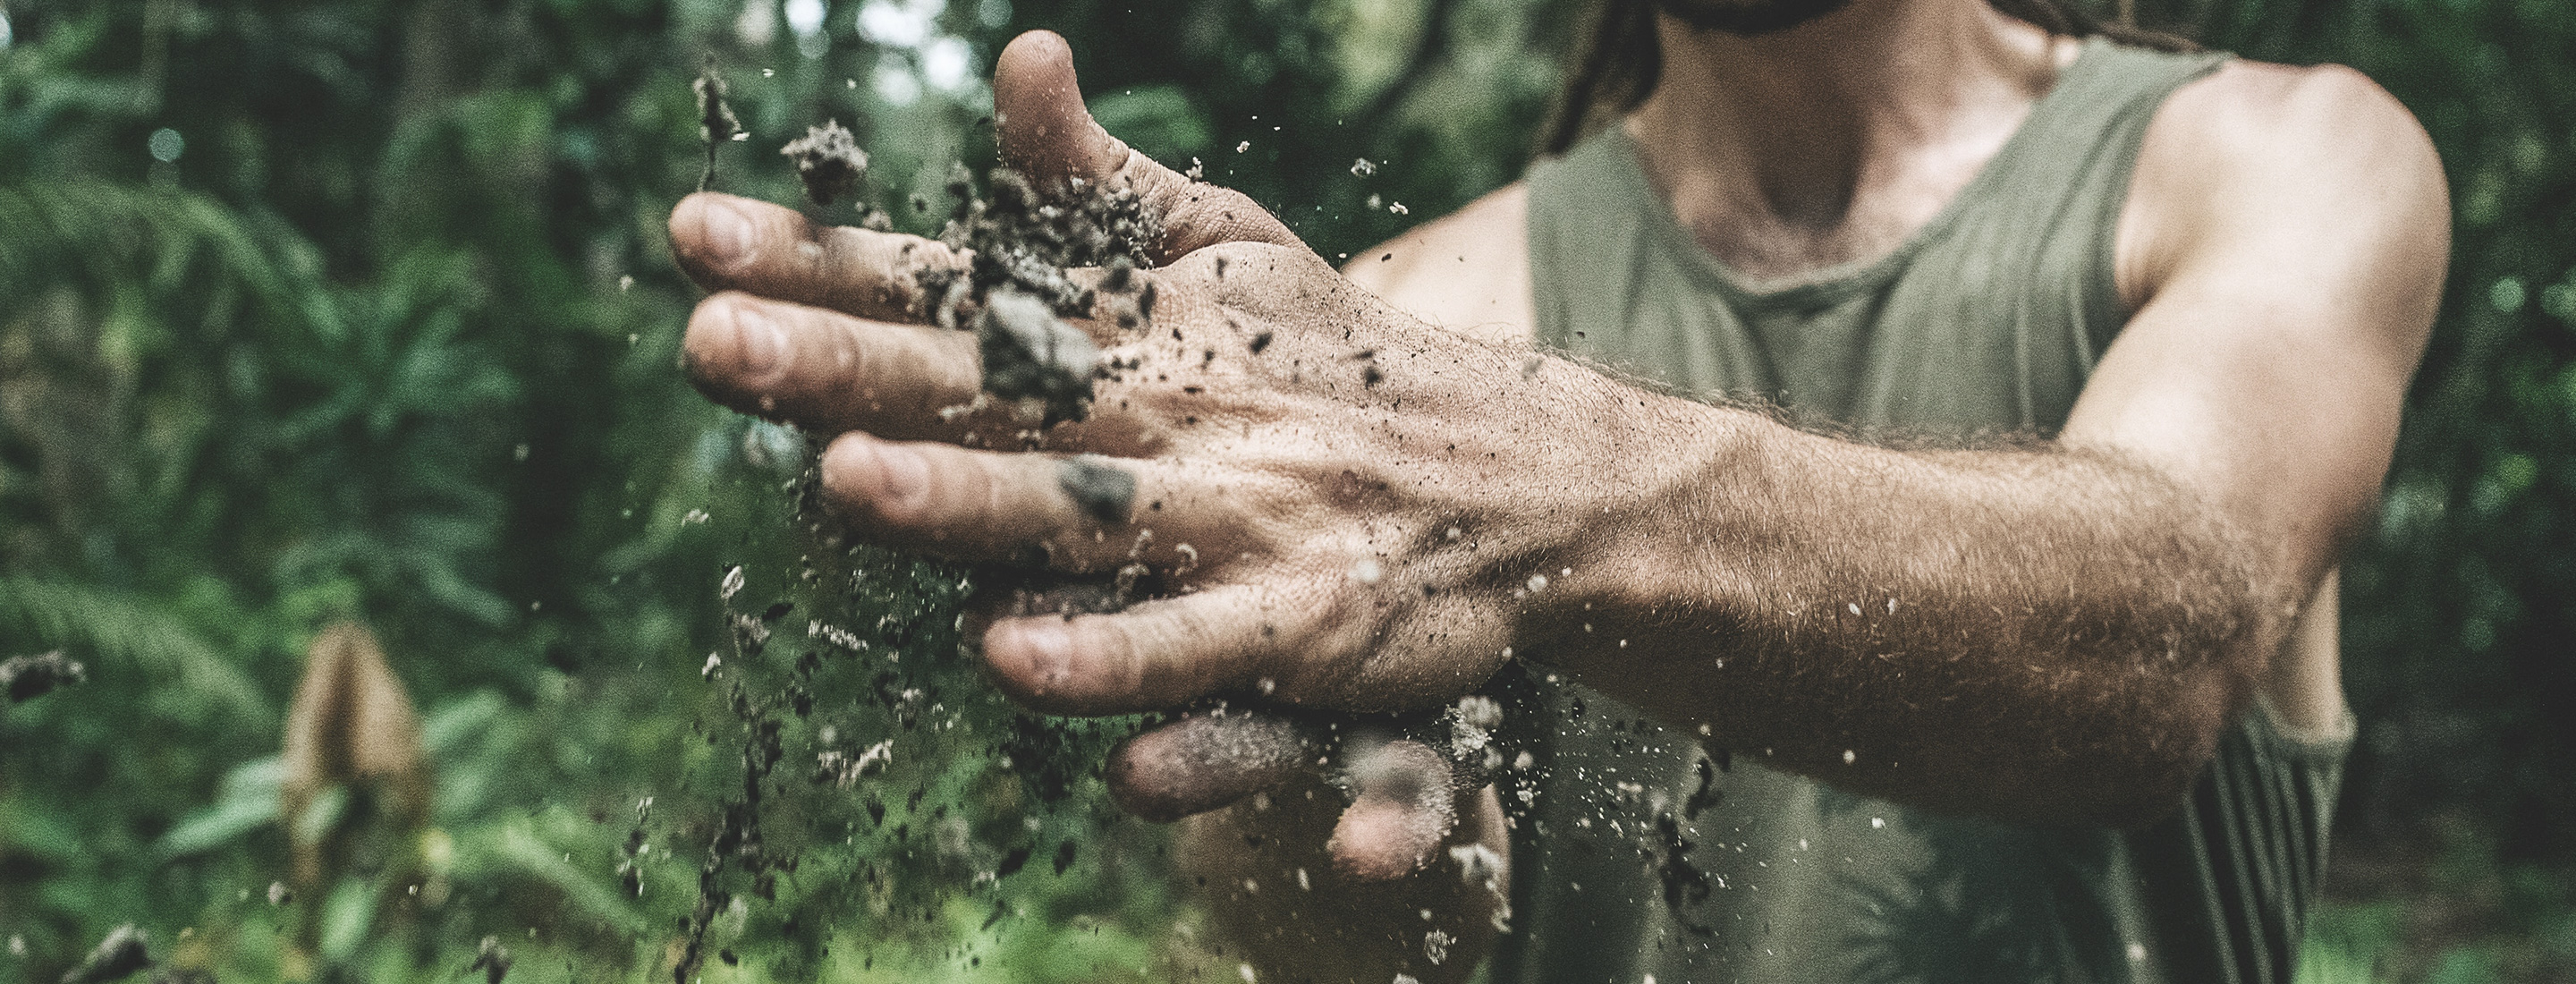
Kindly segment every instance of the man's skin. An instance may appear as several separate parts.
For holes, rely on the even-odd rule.
[[[977,392],[973,337],[921,326],[910,271],[956,259],[935,242],[812,226],[791,211],[720,195],[691,196],[670,223],[681,264],[715,293],[690,320],[686,358],[695,381],[719,402],[838,436],[822,460],[826,500],[879,542],[984,562],[1045,554],[1062,571],[1108,571],[1137,553],[1184,590],[1118,614],[995,620],[982,641],[996,683],[1030,707],[1073,714],[1168,708],[1210,697],[1347,712],[1431,708],[1469,691],[1516,652],[1725,748],[1768,750],[1773,765],[1920,807],[2037,823],[2144,823],[2178,803],[2251,696],[2262,694],[2293,726],[2328,731],[2341,721],[2330,570],[2340,546],[2367,522],[2395,437],[2400,403],[2438,302],[2449,224],[2441,170],[2422,131],[2393,99],[2351,70],[2234,63],[2174,94],[2149,129],[2116,243],[2118,287],[2135,312],[2055,438],[2003,449],[1893,449],[1798,432],[1757,413],[1652,394],[1559,358],[1534,357],[1520,185],[1501,190],[1335,272],[1242,195],[1184,179],[1114,142],[1083,113],[1062,40],[1033,33],[1005,50],[994,82],[1003,152],[1045,183],[1073,177],[1132,188],[1166,213],[1153,326],[1139,333],[1086,322],[1105,349],[1146,367],[1102,382],[1092,418],[1050,430],[1039,454],[962,447],[1015,426],[993,413],[941,416]],[[1970,0],[1855,0],[1845,9],[1781,33],[1739,38],[1662,21],[1662,84],[1628,120],[1655,188],[1713,255],[1749,275],[1781,278],[1886,252],[1927,220],[1995,153],[2077,48]],[[1446,862],[1389,885],[1335,873],[1322,845],[1338,801],[1306,783],[1198,824],[1184,848],[1227,894],[1244,957],[1264,973],[1359,979],[1463,977],[1488,936],[1474,931],[1506,875],[1473,885]],[[1119,458],[1141,481],[1133,520],[1105,525],[1065,497],[1052,457],[1081,451]],[[1467,795],[1450,843],[1502,841],[1488,793]],[[1421,957],[1421,909],[1460,940],[1437,968]],[[1350,873],[1371,839],[1346,822],[1330,853]]]

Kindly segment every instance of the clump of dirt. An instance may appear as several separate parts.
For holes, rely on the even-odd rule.
[[[703,192],[711,189],[715,171],[716,148],[723,143],[737,139],[743,134],[739,119],[726,101],[727,85],[718,73],[715,59],[711,54],[692,86],[701,113],[701,138],[705,148],[704,166],[697,190]]]
[[[983,338],[986,392],[1005,399],[1039,401],[1045,425],[1087,417],[1091,388],[1102,369],[1088,337],[1061,319],[1095,317],[1103,293],[1110,295],[1110,314],[1122,328],[1137,328],[1151,320],[1153,289],[1132,274],[1149,263],[1150,249],[1163,236],[1159,218],[1132,192],[1074,180],[1046,195],[1015,171],[999,167],[988,174],[982,195],[962,164],[951,176],[948,191],[957,202],[940,237],[943,243],[972,256],[967,269],[929,268],[916,275],[923,316],[946,328],[974,327]],[[1095,266],[1107,270],[1096,289],[1078,284],[1068,270]]]
[[[485,978],[486,984],[501,984],[514,964],[513,958],[508,948],[500,943],[496,935],[487,935],[481,940],[476,957],[466,969],[467,973],[481,972]]]
[[[1099,351],[1086,334],[1057,317],[1043,299],[1006,285],[990,293],[975,324],[982,362],[984,392],[1008,401],[1033,401],[1041,407],[1044,424],[1087,417],[1093,382],[1099,368]]]
[[[51,692],[60,687],[85,683],[87,679],[86,667],[82,663],[66,658],[59,650],[42,654],[14,657],[0,663],[0,692],[5,692],[12,703],[20,703]]]
[[[978,194],[970,173],[961,165],[951,174],[947,190],[957,202],[939,239],[948,246],[973,253],[972,265],[962,276],[954,270],[924,270],[919,276],[922,296],[933,299],[929,315],[946,327],[958,327],[962,309],[983,303],[996,290],[1008,286],[1044,301],[1057,317],[1086,317],[1092,312],[1095,296],[1066,277],[1066,269],[1109,266],[1119,257],[1132,267],[1149,266],[1150,248],[1164,235],[1160,221],[1133,192],[1074,179],[1049,197],[1016,171],[999,167],[988,173],[985,194]]]
[[[1061,488],[1087,515],[1104,524],[1124,524],[1131,518],[1138,481],[1134,473],[1109,463],[1107,459],[1096,455],[1080,455],[1060,462],[1058,480]]]
[[[835,120],[828,120],[823,126],[809,128],[805,136],[785,145],[780,153],[795,162],[799,178],[810,201],[818,207],[826,207],[852,194],[868,168],[869,156],[857,146],[854,135]]]
[[[1488,695],[1474,694],[1463,697],[1426,721],[1416,718],[1406,729],[1408,736],[1442,753],[1451,765],[1453,788],[1464,791],[1483,787],[1505,764],[1505,739],[1499,729],[1503,722],[1503,704]]]
[[[145,934],[131,923],[112,930],[86,958],[61,978],[62,984],[101,984],[122,979],[152,965]]]

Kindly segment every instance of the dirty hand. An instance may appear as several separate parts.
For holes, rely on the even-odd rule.
[[[1564,361],[1473,341],[1406,317],[1343,278],[1248,197],[1173,173],[1111,138],[1084,110],[1063,40],[1033,32],[1002,53],[994,82],[1002,152],[1041,190],[1087,185],[1132,191],[1165,227],[1127,293],[1146,317],[1078,319],[1104,366],[1087,417],[1048,428],[983,401],[977,334],[926,326],[918,273],[965,262],[954,250],[918,237],[812,226],[791,210],[709,193],[682,201],[670,226],[684,268],[711,290],[688,324],[685,358],[697,385],[723,404],[837,437],[820,463],[825,498],[861,538],[964,560],[1151,581],[1160,595],[1102,614],[1002,614],[983,633],[983,652],[999,685],[1031,708],[1097,715],[1179,707],[1214,699],[1345,712],[1435,711],[1478,686],[1520,647],[1575,643],[1564,627],[1582,622],[1588,584],[1607,591],[1621,529],[1657,506],[1652,463],[1683,440],[1632,391]],[[1276,777],[1263,756],[1305,740],[1184,743],[1200,719],[1138,738],[1112,767],[1122,798],[1152,814],[1212,809]],[[1410,869],[1384,860],[1432,851],[1419,837],[1385,840],[1346,817],[1335,852],[1358,871]]]

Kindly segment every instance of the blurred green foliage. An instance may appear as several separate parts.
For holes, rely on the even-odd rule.
[[[797,506],[802,439],[704,405],[676,371],[676,338],[694,294],[670,268],[662,216],[697,180],[701,152],[688,80],[714,55],[751,139],[718,148],[719,187],[794,202],[778,146],[827,116],[849,124],[876,158],[867,192],[910,231],[932,230],[950,162],[990,160],[989,102],[978,80],[1012,32],[1048,26],[1072,38],[1098,116],[1143,151],[1254,193],[1329,257],[1358,250],[1514,178],[1552,83],[1573,0],[340,0],[0,2],[0,646],[0,657],[58,649],[90,665],[91,683],[0,710],[0,976],[49,981],[118,923],[152,932],[156,957],[238,978],[453,979],[491,936],[516,954],[512,980],[666,979],[695,917],[702,868],[768,732],[782,747],[760,809],[765,871],[736,854],[716,874],[705,976],[1073,980],[1181,976],[1196,966],[1160,878],[1158,833],[1105,809],[1080,764],[1116,727],[1033,726],[993,698],[954,652],[956,572],[843,550]],[[2517,980],[2576,968],[2576,730],[2576,249],[2576,20],[2547,0],[2137,0],[2137,17],[2262,59],[2352,63],[2411,105],[2443,149],[2457,208],[2454,275],[2379,524],[2347,568],[2348,675],[2366,735],[2350,781],[2337,881],[2303,980]],[[328,816],[280,817],[281,742],[306,643],[341,617],[373,625],[422,716],[437,791],[425,826],[397,832],[395,852],[282,902],[293,826],[362,823],[354,786]],[[890,741],[891,761],[847,790],[824,773]]]

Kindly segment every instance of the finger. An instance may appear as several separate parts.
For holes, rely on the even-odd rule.
[[[1132,813],[1154,822],[1167,822],[1226,806],[1259,792],[1275,788],[1300,771],[1316,768],[1325,742],[1305,722],[1275,713],[1238,709],[1196,713],[1128,739],[1108,759],[1106,781],[1113,796]]]
[[[1340,871],[1362,881],[1391,881],[1427,867],[1458,822],[1450,761],[1428,746],[1412,740],[1394,740],[1372,748],[1346,749],[1346,761],[1355,797],[1339,821],[1326,847]]]
[[[1196,566],[1227,545],[1213,538],[1239,526],[1236,506],[1177,464],[1087,455],[1064,457],[967,449],[932,442],[895,442],[856,432],[838,437],[822,456],[821,475],[825,504],[851,522],[854,533],[877,542],[970,561],[1040,563],[1064,571],[1112,570],[1135,561],[1166,569]]]
[[[972,402],[982,385],[974,335],[918,326],[869,321],[822,308],[779,302],[729,290],[704,300],[691,317],[684,341],[685,362],[694,383],[716,401],[732,408],[827,434],[856,429],[902,438],[941,436],[954,430],[939,411]]]
[[[984,658],[999,687],[1020,703],[1042,711],[1069,714],[1115,714],[1180,706],[1211,695],[1246,690],[1279,660],[1281,640],[1303,636],[1308,615],[1259,587],[1235,583],[1177,597],[1145,601],[1117,614],[1010,618],[996,621],[983,635]]]
[[[670,215],[669,230],[677,260],[690,277],[708,290],[733,289],[876,319],[918,322],[927,306],[919,295],[918,277],[925,269],[965,270],[966,260],[943,243],[918,237],[813,223],[795,210],[731,195],[703,192],[685,197]]]
[[[1304,249],[1304,244],[1268,211],[1239,192],[1192,180],[1131,149],[1101,128],[1083,105],[1068,43],[1051,31],[1031,31],[1014,38],[997,60],[994,85],[998,138],[1003,157],[1047,192],[1065,187],[1070,179],[1135,192],[1164,225],[1164,240],[1148,252],[1158,266],[1216,242],[1252,241]]]

